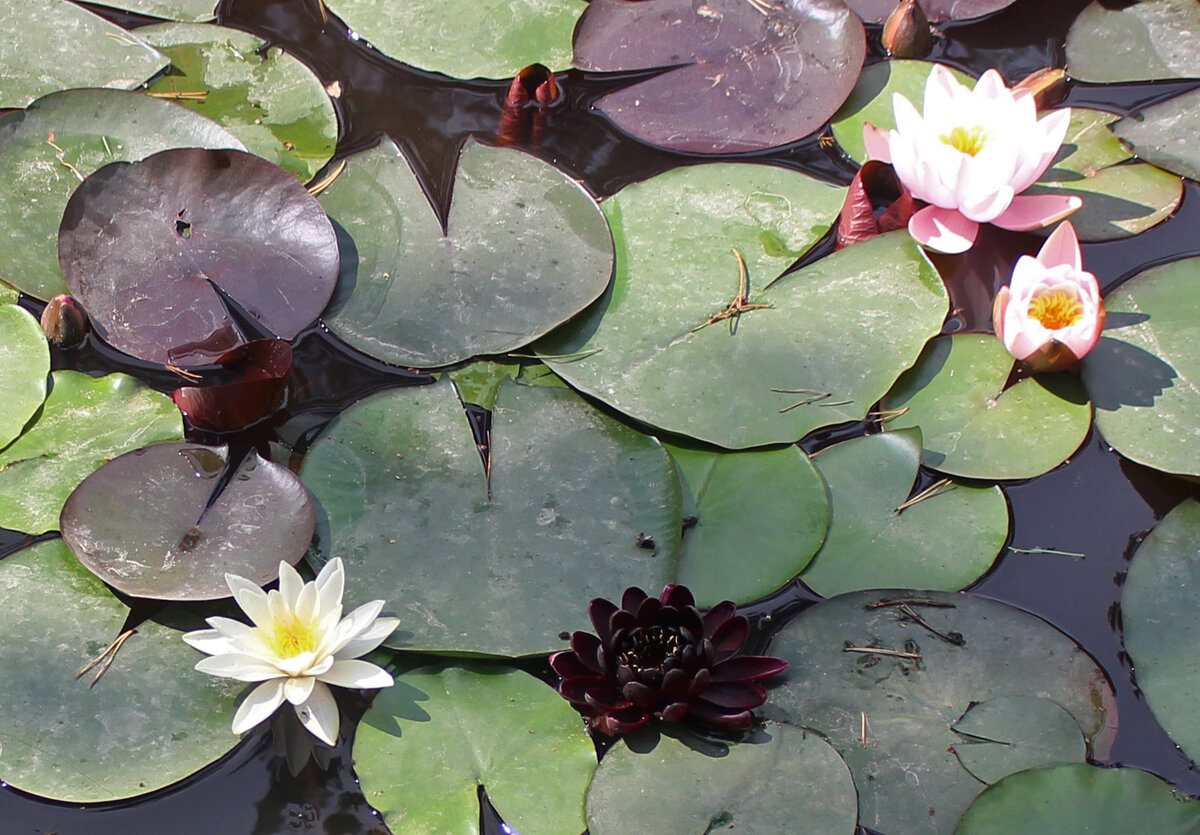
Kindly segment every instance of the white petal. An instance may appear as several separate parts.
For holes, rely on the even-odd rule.
[[[206,618],[206,622],[215,630],[225,636],[230,638],[234,638],[253,631],[254,627],[237,620],[218,616]]]
[[[282,679],[260,685],[249,692],[235,714],[232,724],[232,731],[239,734],[249,730],[268,718],[282,703],[284,699]]]
[[[248,580],[239,576],[231,574],[225,574],[225,580],[239,606],[256,625],[262,626],[269,622],[269,611],[267,607],[267,595],[260,587]]]
[[[383,605],[383,600],[376,600],[363,605],[355,609],[337,625],[334,641],[325,650],[333,654],[340,653],[347,644],[372,626]]]
[[[323,566],[315,581],[318,592],[320,613],[322,618],[326,617],[332,612],[337,612],[333,618],[335,622],[340,616],[344,591],[344,570],[341,558],[334,558]]]
[[[368,629],[367,629],[345,644],[337,653],[338,659],[345,659],[356,658],[369,652],[376,648],[393,633],[400,623],[400,619],[393,617],[378,618]]]
[[[302,724],[317,738],[329,745],[335,745],[340,722],[338,708],[330,690],[322,682],[317,682],[308,700],[302,705],[295,706],[296,713]]]
[[[320,676],[321,681],[338,686],[355,689],[373,689],[391,686],[394,682],[393,677],[383,669],[374,664],[360,660],[341,660],[332,665],[328,671]]]
[[[239,654],[224,654],[204,658],[195,665],[196,670],[211,675],[245,681],[263,681],[279,677],[284,674],[276,665],[268,663],[249,655]]]
[[[221,654],[231,652],[234,648],[229,638],[223,635],[213,628],[209,630],[199,630],[184,634],[182,638],[186,643],[196,649],[209,655]]]
[[[305,584],[296,569],[285,561],[280,561],[278,574],[279,580],[279,591],[284,601],[290,610],[295,610],[297,598]]]
[[[282,658],[277,661],[277,665],[279,670],[286,675],[293,676],[306,675],[316,659],[316,655],[312,652],[303,652],[297,655],[287,658]]]
[[[317,618],[318,594],[315,583],[308,583],[303,586],[292,605],[292,609],[297,619],[303,623],[312,623]]]
[[[294,705],[301,705],[308,700],[317,682],[316,678],[307,676],[289,678],[284,680],[284,698]]]

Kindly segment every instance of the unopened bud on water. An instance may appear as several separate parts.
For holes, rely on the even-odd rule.
[[[41,315],[40,321],[43,331],[50,343],[62,349],[73,348],[82,342],[87,332],[88,322],[86,313],[74,298],[66,294],[58,294],[46,306]]]
[[[882,35],[882,45],[889,55],[899,58],[908,58],[912,59],[925,57],[933,49],[934,37],[928,19],[918,0],[900,0],[896,8],[889,16],[884,24]]]

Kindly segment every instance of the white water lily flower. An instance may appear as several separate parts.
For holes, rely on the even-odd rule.
[[[1083,206],[1078,196],[1022,194],[1045,172],[1057,153],[1068,129],[1070,109],[1058,109],[1038,120],[1034,97],[1028,93],[1012,93],[995,70],[985,71],[973,90],[958,82],[947,67],[934,65],[926,83],[923,115],[901,93],[892,96],[897,130],[885,131],[866,123],[863,135],[870,158],[892,163],[897,175],[915,198],[930,204],[917,211],[909,221],[909,232],[920,244],[943,253],[964,252],[973,245],[981,222],[1012,230],[1030,230],[1045,227]]]
[[[378,647],[400,622],[396,617],[378,617],[383,600],[369,602],[341,618],[345,575],[340,557],[327,562],[313,582],[304,583],[295,569],[284,561],[279,564],[279,589],[268,592],[243,577],[227,573],[224,577],[238,605],[251,618],[252,626],[223,616],[206,619],[212,629],[189,632],[182,637],[189,645],[210,656],[199,661],[194,669],[212,675],[250,682],[263,682],[249,693],[233,717],[232,731],[241,734],[268,718],[285,700],[292,704],[302,724],[317,738],[330,745],[336,744],[340,715],[329,685],[361,689],[383,688],[394,684],[392,676],[378,666],[356,658]]]

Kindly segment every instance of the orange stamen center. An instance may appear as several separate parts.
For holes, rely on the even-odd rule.
[[[1083,316],[1083,305],[1076,297],[1061,288],[1040,293],[1031,300],[1027,314],[1048,329],[1056,330],[1068,327],[1078,322]]]
[[[289,615],[287,619],[278,621],[274,624],[274,630],[268,637],[267,642],[271,649],[281,658],[291,658],[306,652],[314,652],[317,647],[317,635],[313,624],[302,622],[293,615]]]
[[[969,156],[974,156],[982,150],[988,142],[989,136],[983,128],[978,126],[968,128],[956,125],[949,134],[945,134],[940,137],[942,142]]]

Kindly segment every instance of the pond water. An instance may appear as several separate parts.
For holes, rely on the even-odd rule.
[[[1087,556],[1009,552],[971,591],[1037,614],[1075,639],[1105,669],[1116,691],[1121,724],[1107,762],[1132,765],[1155,773],[1190,795],[1200,795],[1200,776],[1161,729],[1137,691],[1121,640],[1119,603],[1128,560],[1145,533],[1183,498],[1199,495],[1196,486],[1130,462],[1117,455],[1094,433],[1068,463],[1039,478],[1006,485],[1012,516],[1011,547],[1021,549],[1048,548]],[[356,785],[347,744],[337,748],[327,771],[312,764],[293,776],[265,732],[253,733],[227,757],[179,785],[136,800],[85,808],[47,801],[10,789],[0,791],[0,829],[15,833],[264,833],[287,832],[366,833],[386,831]],[[459,82],[400,66],[331,26],[322,29],[313,4],[304,0],[234,0],[219,7],[220,21],[270,40],[309,64],[323,80],[341,82],[339,157],[370,146],[386,134],[422,161],[417,170],[435,201],[448,199],[457,140],[469,134],[490,142],[495,136],[506,82]],[[536,153],[579,179],[599,196],[697,158],[655,149],[630,140],[587,108],[614,82],[574,70],[562,78],[567,100]],[[951,26],[932,58],[976,74],[994,65],[1012,79],[1045,66],[1062,64],[1062,38],[1086,0],[1023,0],[985,21]],[[428,382],[428,377],[362,358],[315,325],[297,339],[292,402],[277,437],[303,450],[317,429],[353,401],[384,388]],[[1084,246],[1085,262],[1107,291],[1148,264],[1200,254],[1200,195],[1191,183],[1174,218],[1133,239]],[[91,342],[76,351],[54,353],[54,367],[93,371],[127,370],[166,392],[177,386],[177,379]],[[812,139],[766,153],[739,157],[793,167],[829,180],[847,183],[855,167]],[[1075,85],[1066,102],[1123,111],[1177,90],[1169,85]],[[818,598],[798,584],[744,609],[755,619],[754,649],[761,649],[777,626]],[[805,440],[808,451],[857,432],[855,427]],[[0,553],[10,553],[26,541],[22,535],[0,531]],[[347,697],[342,708],[353,719],[366,707],[364,699]],[[104,11],[109,18],[129,27],[148,20]],[[981,313],[968,308],[954,327],[970,326]],[[879,57],[877,26],[871,33],[871,56]],[[533,664],[528,669],[549,679],[549,669]]]

